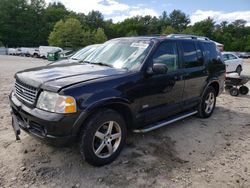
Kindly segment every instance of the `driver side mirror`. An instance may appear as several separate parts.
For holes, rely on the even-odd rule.
[[[167,66],[165,64],[159,63],[154,63],[152,68],[150,68],[152,67],[148,68],[147,73],[152,75],[153,74],[157,74],[155,75],[160,74],[166,74],[168,70]]]

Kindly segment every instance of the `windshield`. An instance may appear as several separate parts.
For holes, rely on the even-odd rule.
[[[115,68],[128,69],[128,70],[137,69],[141,64],[150,48],[151,41],[139,40],[126,40],[126,39],[120,40],[112,40],[105,43],[89,56],[84,60],[87,61],[91,63],[101,64],[105,64],[111,66]]]
[[[96,46],[88,46],[80,50],[73,55],[70,59],[77,60],[83,60],[95,50],[98,46],[99,45],[94,45]]]

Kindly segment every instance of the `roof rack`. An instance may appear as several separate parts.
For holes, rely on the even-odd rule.
[[[209,41],[210,39],[207,37],[193,35],[187,34],[171,34],[166,36],[168,37],[166,38],[176,38],[191,39],[200,39]]]

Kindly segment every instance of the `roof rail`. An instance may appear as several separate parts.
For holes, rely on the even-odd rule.
[[[199,36],[188,34],[171,34],[166,37],[168,38],[182,38],[186,39],[184,38],[189,39],[196,39],[209,40],[207,41],[211,40],[207,37]]]

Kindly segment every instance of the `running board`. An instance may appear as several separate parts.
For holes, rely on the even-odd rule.
[[[188,112],[175,116],[172,118],[168,119],[164,121],[159,122],[155,124],[152,124],[147,126],[142,129],[137,129],[132,132],[137,133],[144,133],[160,128],[175,122],[183,119],[193,115],[196,114],[197,114],[198,111],[191,111],[193,112]]]

